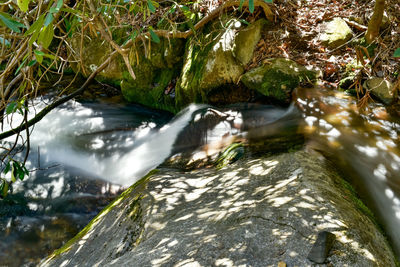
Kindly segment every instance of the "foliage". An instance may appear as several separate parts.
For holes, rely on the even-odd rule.
[[[393,56],[397,58],[400,58],[400,48],[397,48],[395,51]]]
[[[53,0],[44,1],[38,0],[19,0],[0,3],[0,125],[4,131],[0,135],[0,170],[12,178],[1,178],[1,189],[4,197],[14,181],[18,179],[23,180],[29,173],[24,167],[29,151],[29,127],[38,121],[53,108],[82,92],[87,85],[114,56],[120,55],[123,59],[131,77],[136,78],[129,55],[129,49],[133,49],[138,41],[150,48],[152,42],[159,43],[161,38],[187,38],[226,9],[236,6],[238,1],[225,1],[221,3],[209,0],[186,1],[124,0],[93,0],[75,1]],[[28,113],[34,113],[29,107],[31,99],[39,94],[42,82],[52,79],[55,86],[61,81],[65,70],[69,68],[71,63],[76,64],[81,72],[88,78],[84,85],[72,94],[56,100],[43,110],[36,114],[34,118],[28,121]],[[70,41],[76,35],[80,36],[82,47],[84,38],[99,38],[109,43],[113,50],[105,62],[90,73],[83,68],[83,57],[70,52],[71,48]],[[255,7],[262,6],[264,12],[273,13],[265,5],[273,0],[242,0],[239,7],[246,6],[250,12],[254,12]],[[10,123],[17,114],[23,116],[23,121],[11,130]],[[15,141],[1,141],[15,134]],[[21,131],[26,131],[25,137],[21,136]]]

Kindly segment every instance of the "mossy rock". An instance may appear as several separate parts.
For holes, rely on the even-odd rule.
[[[201,33],[189,39],[186,49],[183,68],[176,89],[176,99],[177,107],[182,108],[192,102],[203,103],[209,103],[209,95],[212,91],[215,98],[215,90],[223,86],[237,84],[244,71],[243,65],[247,64],[253,54],[255,47],[261,36],[260,32],[266,23],[264,20],[260,20],[248,27],[241,27],[241,23],[238,19],[228,16],[224,16],[218,21],[206,26]]]
[[[123,73],[123,77],[121,83],[121,90],[124,97],[127,101],[141,104],[150,107],[166,110],[172,112],[176,112],[174,94],[165,94],[165,90],[171,81],[178,76],[181,65],[181,61],[184,47],[184,40],[178,39],[172,39],[170,40],[162,38],[159,44],[152,43],[150,47],[143,48],[143,45],[132,48],[130,56],[130,61],[137,79],[133,79],[125,67]]]
[[[71,46],[74,52],[72,56],[79,62],[71,64],[72,70],[76,73],[80,71],[86,78],[104,62],[106,61],[109,55],[112,51],[112,49],[108,42],[101,39],[100,36],[94,37],[85,36],[84,35],[82,39],[80,34],[74,34],[71,39]],[[96,77],[96,80],[117,86],[119,86],[122,76],[123,61],[117,60],[112,60],[105,69],[100,72]],[[82,61],[79,61],[80,57]]]
[[[246,87],[257,91],[263,95],[274,99],[283,103],[290,103],[291,95],[292,90],[304,82],[311,82],[315,81],[317,76],[316,72],[309,70],[303,66],[302,66],[291,60],[282,58],[278,58],[270,60],[265,64],[257,68],[251,70],[242,76],[241,80]]]

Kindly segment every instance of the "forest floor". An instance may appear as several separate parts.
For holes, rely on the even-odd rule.
[[[352,71],[357,71],[357,80],[352,86],[362,86],[363,81],[371,77],[382,77],[394,83],[400,78],[400,59],[393,56],[396,49],[400,47],[400,2],[396,0],[387,0],[386,15],[388,21],[383,24],[380,35],[373,53],[366,53],[367,49],[363,49],[362,40],[367,28],[368,21],[372,14],[374,3],[363,0],[323,0],[293,1],[277,0],[274,2],[275,22],[272,30],[265,33],[257,46],[257,50],[252,62],[247,66],[249,69],[260,65],[265,59],[279,57],[289,58],[303,65],[308,65],[321,70],[323,85],[327,87],[338,88],[340,82],[350,64],[361,66]],[[336,17],[344,18],[348,23],[354,34],[352,39],[340,47],[331,50],[320,43],[319,39],[322,24],[331,20]],[[261,10],[246,18],[250,22],[261,15]]]

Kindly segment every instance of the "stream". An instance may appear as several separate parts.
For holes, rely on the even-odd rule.
[[[117,195],[144,175],[173,155],[184,155],[199,159],[214,155],[233,142],[244,142],[257,153],[277,153],[305,145],[310,149],[319,151],[336,165],[342,176],[351,182],[382,223],[396,252],[400,256],[400,153],[398,149],[399,142],[400,120],[390,116],[382,105],[373,102],[363,113],[358,110],[354,98],[339,92],[298,88],[292,105],[286,108],[267,105],[243,103],[220,108],[192,104],[173,118],[170,114],[148,109],[138,105],[126,105],[103,102],[84,102],[70,101],[50,113],[36,125],[30,139],[31,149],[27,165],[31,173],[25,181],[14,184],[12,194],[0,203],[0,265],[12,266],[33,265],[74,236],[103,208]],[[36,99],[33,104],[37,111],[44,107],[47,99]],[[16,138],[12,136],[0,145],[7,146]],[[16,114],[12,119],[15,126],[20,119]]]

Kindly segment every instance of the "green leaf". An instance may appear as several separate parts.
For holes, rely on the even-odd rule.
[[[4,174],[8,173],[11,167],[11,165],[9,161],[6,165],[5,169],[3,171]]]
[[[70,13],[78,15],[81,13],[80,11],[75,9],[69,8],[61,8],[60,10],[67,13]]]
[[[37,60],[31,60],[28,64],[27,66],[30,67],[34,65],[39,61]]]
[[[30,27],[25,33],[24,36],[28,36],[28,35],[33,33],[42,28],[44,20],[44,15],[46,14],[42,14]]]
[[[187,6],[183,5],[181,5],[180,8],[184,11],[189,12],[190,10]]]
[[[19,72],[22,67],[23,67],[27,60],[27,58],[25,58],[21,64],[19,66],[15,72],[15,75]]]
[[[43,56],[48,58],[54,60],[56,57],[50,54],[44,54]]]
[[[10,18],[10,16],[2,12],[0,12],[0,21],[2,21],[8,28],[17,33],[21,33],[21,30],[18,28],[24,28],[25,26],[19,22],[14,20]]]
[[[398,57],[400,57],[400,48],[397,48],[395,51],[393,56],[397,58]]]
[[[240,0],[239,6],[239,10],[241,10],[244,2],[244,0]]]
[[[52,23],[45,27],[44,27],[40,34],[38,38],[38,41],[41,45],[42,43],[43,48],[47,49],[51,43],[52,39],[53,39],[54,33],[53,25]]]
[[[28,10],[28,8],[30,0],[17,0],[17,3],[18,7],[22,10],[20,11],[27,12]]]
[[[254,0],[249,0],[249,9],[250,13],[253,13],[254,11]]]
[[[157,10],[156,9],[151,0],[147,0],[148,7],[151,12],[153,13]]]
[[[6,109],[6,113],[7,115],[15,112],[17,107],[17,103],[16,102],[12,102],[8,104]]]
[[[264,2],[271,4],[273,3],[273,0],[264,0]]]
[[[17,162],[13,162],[11,172],[11,180],[13,183],[16,182],[16,178],[18,174],[18,166]]]
[[[51,24],[54,18],[52,14],[53,13],[48,13],[45,19],[44,23],[44,27],[46,27]]]
[[[240,19],[239,21],[244,24],[246,25],[250,25],[250,23],[243,19]]]
[[[153,42],[158,43],[160,43],[160,40],[156,33],[150,28],[149,31]]]
[[[56,9],[59,11],[63,5],[63,0],[58,0],[57,2]]]

